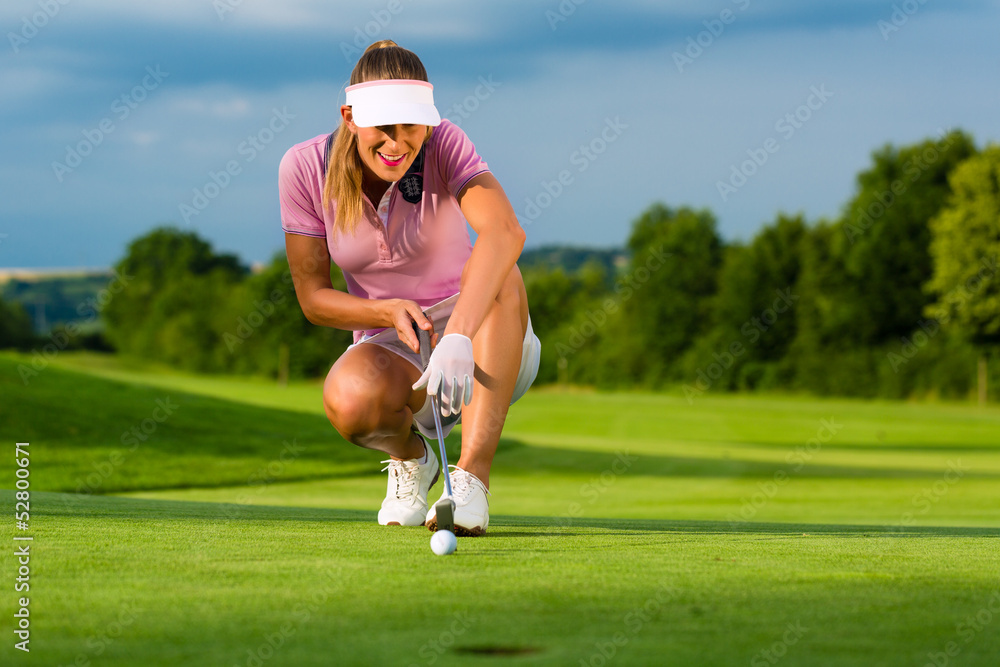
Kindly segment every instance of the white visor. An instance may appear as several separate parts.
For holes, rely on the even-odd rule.
[[[438,126],[442,120],[433,102],[433,86],[426,81],[396,79],[372,81],[346,87],[346,105],[351,106],[354,123],[360,127],[370,127],[386,125],[407,124]]]

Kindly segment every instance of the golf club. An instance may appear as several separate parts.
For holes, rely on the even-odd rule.
[[[441,419],[439,395],[428,393],[432,408],[445,486],[445,494],[434,504],[437,529],[454,532],[454,503],[450,481],[449,468]],[[418,336],[421,364],[424,371],[428,367],[431,351],[430,333],[420,328],[414,322],[413,326]]]

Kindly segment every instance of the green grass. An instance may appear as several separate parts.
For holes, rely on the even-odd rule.
[[[15,369],[25,358],[0,354],[0,434],[5,442],[32,442],[32,659],[40,664],[205,665],[499,665],[583,664],[924,665],[953,645],[949,665],[994,665],[1000,650],[1000,513],[1000,411],[955,404],[876,403],[765,396],[703,396],[689,404],[681,395],[532,391],[512,410],[493,471],[490,533],[482,539],[460,539],[458,553],[445,559],[432,555],[424,529],[385,529],[374,521],[385,483],[378,456],[343,443],[323,417],[317,382],[279,388],[259,380],[199,377],[129,366],[105,357],[62,355],[25,386]],[[152,417],[158,399],[177,407],[134,447],[121,435]],[[7,656],[16,654],[8,625],[16,604],[11,564],[0,603]],[[4,487],[13,479],[10,457],[3,457]],[[3,524],[8,546],[14,530],[10,519]],[[460,437],[452,436],[448,448],[457,455]],[[0,496],[12,508],[11,490]]]

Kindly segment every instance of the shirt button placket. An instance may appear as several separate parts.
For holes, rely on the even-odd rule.
[[[378,233],[378,249],[379,257],[381,262],[391,262],[391,255],[387,241],[385,228],[383,226]]]

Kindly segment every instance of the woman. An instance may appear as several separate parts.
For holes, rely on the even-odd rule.
[[[540,345],[531,328],[525,289],[516,263],[526,238],[506,195],[465,134],[438,115],[425,69],[416,55],[386,39],[369,46],[354,68],[338,131],[293,146],[282,159],[279,176],[281,215],[289,263],[299,304],[310,323],[355,331],[355,341],[333,366],[324,385],[324,404],[331,423],[348,442],[389,454],[387,494],[377,517],[381,525],[425,525],[436,531],[436,518],[426,496],[440,473],[440,463],[425,437],[435,434],[428,392],[439,394],[446,435],[460,419],[463,423],[461,456],[450,473],[455,503],[455,530],[457,535],[478,536],[487,530],[489,473],[509,406],[527,390],[537,373]],[[430,333],[434,345],[427,368],[422,369],[415,325]],[[330,278],[331,259],[346,276],[347,293],[333,289]],[[478,233],[473,248],[465,221]]]

